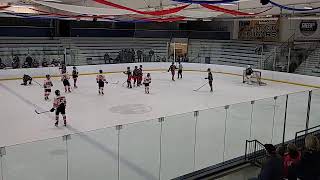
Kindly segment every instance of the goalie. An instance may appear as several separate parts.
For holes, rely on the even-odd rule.
[[[246,82],[251,85],[252,83],[252,77],[254,72],[250,65],[248,65],[245,71],[245,81],[242,82],[244,83]]]

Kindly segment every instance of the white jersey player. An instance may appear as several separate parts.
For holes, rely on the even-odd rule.
[[[53,84],[50,78],[51,78],[50,75],[46,75],[46,80],[45,78],[43,86],[44,88],[44,96],[45,100],[49,100],[49,96],[51,92],[51,87],[52,89]]]
[[[148,94],[149,94],[150,85],[151,81],[151,78],[150,73],[147,73],[147,74],[144,78],[143,84],[145,85],[145,93]]]
[[[102,94],[100,95],[104,95],[104,84],[109,82],[106,81],[105,75],[104,77],[103,72],[104,71],[100,70],[99,71],[100,74],[97,75],[96,80],[96,81],[98,85],[98,91],[99,95]]]
[[[59,90],[57,90],[55,91],[56,97],[54,98],[53,107],[50,111],[53,112],[55,111],[56,119],[55,126],[58,126],[59,120],[59,115],[60,113],[63,117],[64,122],[64,126],[66,126],[66,112],[65,114],[66,106],[66,102],[67,104],[65,96],[61,96]]]

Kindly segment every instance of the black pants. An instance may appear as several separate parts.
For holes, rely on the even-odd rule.
[[[179,77],[182,78],[182,70],[178,70],[178,79]]]

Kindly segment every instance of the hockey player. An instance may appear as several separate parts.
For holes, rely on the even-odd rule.
[[[175,81],[174,77],[175,75],[175,70],[177,69],[175,65],[174,66],[174,62],[171,63],[173,64],[169,67],[168,72],[172,71],[171,72],[172,77],[172,81]]]
[[[72,77],[74,82],[74,88],[77,88],[77,83],[76,85],[77,81],[77,80],[79,73],[76,67],[74,65],[72,73]]]
[[[25,85],[25,86],[29,84],[30,86],[32,83],[32,77],[28,75],[24,74],[22,80],[23,78],[23,83],[20,85]]]
[[[101,70],[99,70],[99,73],[96,78],[96,81],[98,85],[98,91],[99,95],[104,95],[104,84],[109,82],[106,81],[104,74],[103,76],[103,71]]]
[[[253,74],[253,70],[250,65],[248,65],[245,71],[245,76],[247,83],[251,85],[252,83],[251,79]]]
[[[139,83],[139,79],[138,81],[139,75],[138,65],[137,67],[136,65],[133,71],[133,78],[134,82],[133,85],[134,87],[136,83],[138,87],[139,85],[140,87]]]
[[[50,75],[46,75],[46,79],[44,81],[44,86],[43,84],[44,90],[44,98],[45,100],[49,100],[49,96],[51,92],[51,88],[53,85],[53,84],[50,78],[51,78]]]
[[[180,76],[181,80],[182,79],[182,75],[183,67],[181,63],[182,62],[179,62],[178,69],[178,80]]]
[[[131,80],[132,78],[132,73],[129,66],[128,68],[127,66],[127,71],[123,73],[127,75],[127,88],[132,88]]]
[[[65,88],[65,92],[71,92],[69,79],[70,79],[68,72],[64,72],[66,73],[62,74],[61,81],[62,81]]]
[[[210,68],[209,67],[207,71],[208,73],[208,77],[204,79],[208,79],[208,81],[210,88],[210,92],[213,92],[213,76]]]
[[[143,68],[141,64],[138,70],[138,86],[142,85],[143,73]]]
[[[59,121],[59,114],[61,114],[63,118],[64,124],[65,127],[67,123],[66,122],[66,115],[65,111],[66,107],[66,100],[65,96],[61,96],[59,90],[57,90],[55,91],[56,97],[54,98],[53,107],[50,111],[53,112],[55,111],[56,119],[55,125],[57,128]]]
[[[150,73],[146,73],[148,74],[144,77],[144,82],[143,83],[145,86],[145,93],[148,94],[149,94],[149,90],[150,86],[149,88],[151,82],[151,78]]]

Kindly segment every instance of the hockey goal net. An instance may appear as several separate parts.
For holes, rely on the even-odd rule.
[[[262,75],[261,77],[261,71],[258,71],[254,70],[251,76],[251,82],[254,83],[258,84],[259,85],[264,85],[266,84],[261,81],[261,79]],[[243,73],[243,83],[246,83],[247,81],[246,70],[244,70]]]

